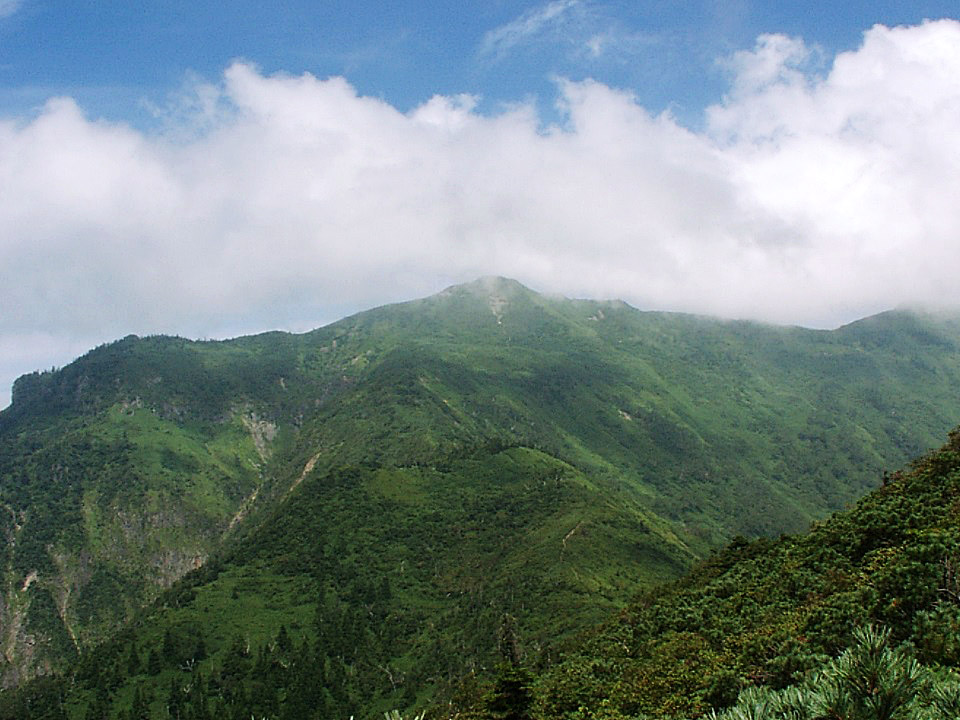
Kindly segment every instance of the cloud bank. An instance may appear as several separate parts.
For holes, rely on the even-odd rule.
[[[595,82],[558,82],[564,124],[544,128],[532,106],[517,106],[493,117],[479,114],[469,96],[437,97],[405,115],[379,99],[360,97],[344,79],[262,74],[248,64],[234,63],[218,85],[200,85],[170,113],[166,132],[152,133],[89,119],[70,98],[51,99],[35,117],[0,122],[0,371],[30,357],[48,358],[50,347],[71,348],[132,333],[166,332],[200,337],[275,327],[306,329],[353,309],[424,293],[487,273],[516,277],[536,289],[580,296],[619,297],[639,306],[825,327],[898,304],[957,305],[960,251],[960,22],[938,21],[912,27],[870,29],[860,48],[818,65],[803,41],[772,34],[729,59],[730,93],[709,111],[704,132],[687,130],[667,114],[652,117],[630,94]]]

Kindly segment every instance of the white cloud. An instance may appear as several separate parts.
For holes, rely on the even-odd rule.
[[[162,136],[91,120],[69,99],[52,99],[36,118],[0,123],[0,372],[27,361],[24,371],[62,361],[37,362],[49,346],[79,348],[131,333],[167,332],[198,336],[274,327],[303,329],[333,319],[341,311],[422,294],[483,274],[512,275],[540,290],[626,300],[638,305],[825,326],[899,304],[958,305],[956,278],[960,272],[960,125],[960,22],[941,21],[908,28],[873,27],[861,46],[814,74],[803,42],[777,36],[760,37],[754,50],[733,56],[731,94],[709,112],[706,132],[692,133],[667,116],[649,115],[630,95],[594,82],[559,84],[566,124],[544,132],[532,106],[518,106],[494,118],[477,113],[471,96],[437,97],[406,115],[381,100],[359,96],[344,79],[263,75],[246,64],[231,65],[219,86],[201,86]]]

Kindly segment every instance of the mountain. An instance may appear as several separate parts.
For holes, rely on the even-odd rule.
[[[5,686],[79,665],[112,683],[106,692],[91,679],[71,701],[77,708],[134,702],[136,693],[159,713],[170,686],[197,672],[235,700],[230,711],[253,702],[246,679],[269,647],[289,646],[318,661],[339,691],[312,700],[333,714],[367,714],[444,697],[467,677],[488,673],[508,637],[522,637],[526,653],[535,654],[604,616],[643,589],[676,576],[732,535],[772,535],[800,528],[857,498],[890,469],[933,446],[960,413],[960,329],[952,319],[892,312],[828,332],[635,310],[625,304],[544,297],[508,279],[488,278],[420,300],[371,310],[303,335],[272,333],[222,342],[130,337],[92,351],[67,367],[18,379],[11,406],[0,414],[0,520],[5,539],[0,620]],[[283,694],[256,702],[291,707]]]
[[[602,626],[580,638],[553,664],[528,680],[537,717],[692,717],[742,701],[724,717],[955,718],[960,710],[960,573],[960,428],[945,446],[894,474],[852,508],[815,525],[808,534],[747,542],[740,540],[715,553],[681,580],[643,595]],[[794,708],[822,704],[826,688],[832,712],[776,714],[778,703]],[[886,703],[885,710],[849,707],[872,699]],[[908,707],[918,699],[930,701],[929,715]],[[890,703],[896,697],[903,707]]]

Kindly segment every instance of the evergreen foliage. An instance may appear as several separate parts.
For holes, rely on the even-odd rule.
[[[752,687],[743,692],[735,706],[719,714],[711,712],[710,717],[715,720],[814,720],[818,718],[844,720],[947,720],[958,717],[960,690],[960,677],[945,671],[935,671],[920,664],[907,646],[891,647],[889,630],[866,626],[853,632],[854,644],[839,657],[811,674],[802,684],[778,691],[765,687]]]

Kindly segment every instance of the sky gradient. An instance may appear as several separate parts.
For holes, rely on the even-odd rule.
[[[64,363],[95,345],[130,333],[220,337],[269,329],[306,330],[368,306],[420,296],[487,273],[512,276],[538,290],[598,298],[619,297],[637,306],[827,327],[898,305],[957,308],[960,245],[960,25],[955,2],[797,3],[723,2],[483,2],[461,7],[439,2],[285,2],[281,12],[254,2],[95,3],[0,0],[0,407],[16,375]]]

